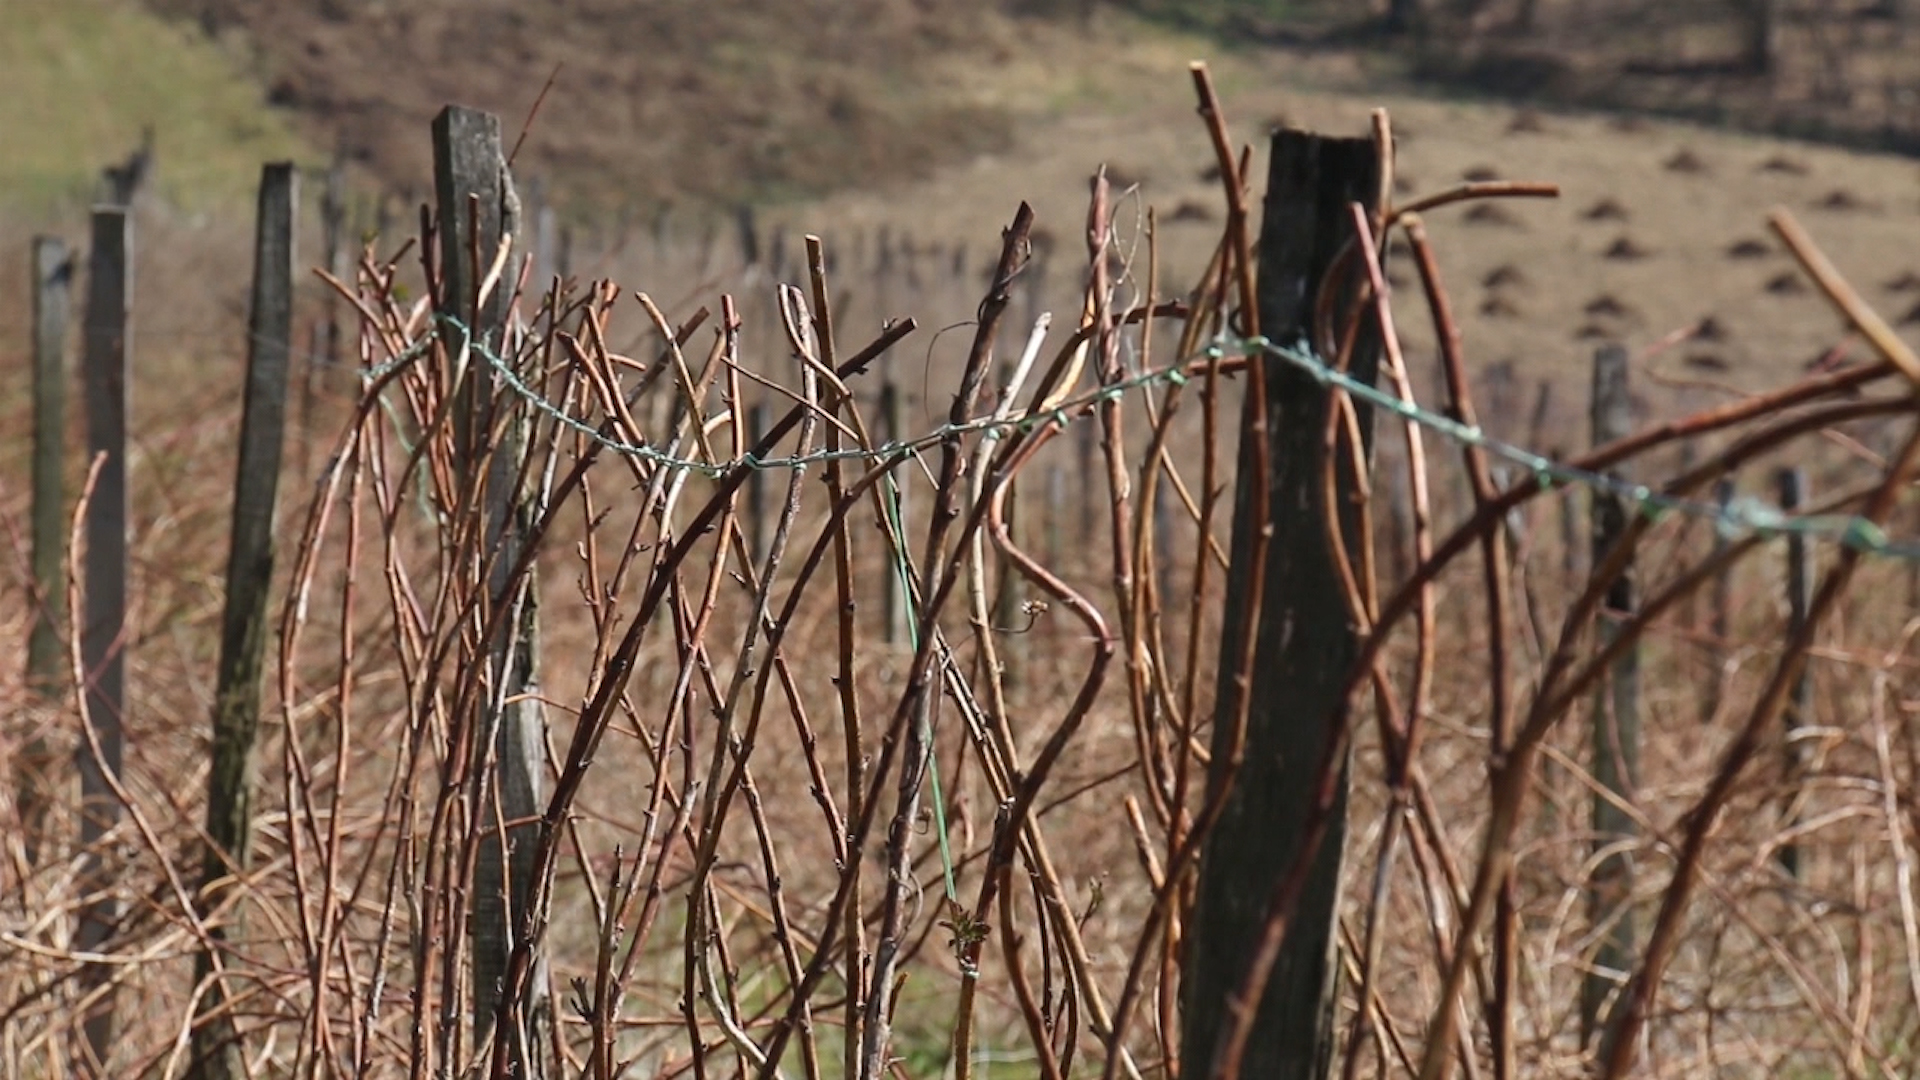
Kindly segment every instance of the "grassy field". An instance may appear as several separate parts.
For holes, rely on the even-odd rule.
[[[24,212],[83,206],[98,194],[99,170],[122,159],[140,143],[144,126],[156,131],[159,191],[170,201],[198,210],[244,207],[262,161],[311,156],[286,116],[266,108],[260,83],[238,59],[188,26],[155,16],[122,0],[8,0],[6,33],[0,36],[0,129],[8,133],[9,149],[0,159],[0,203],[17,219]]]

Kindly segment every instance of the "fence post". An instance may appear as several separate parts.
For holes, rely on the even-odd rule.
[[[910,637],[909,598],[906,593],[907,585],[894,565],[896,554],[891,540],[887,546],[888,566],[882,577],[882,613],[884,621],[883,641],[890,646],[906,646]],[[883,444],[896,444],[903,436],[902,402],[898,386],[891,377],[891,364],[883,361],[886,374],[879,388],[879,407],[881,415]],[[892,495],[900,542],[910,543],[906,529],[909,495],[912,485],[914,464],[910,461],[898,467]]]
[[[1175,577],[1175,561],[1173,557],[1176,542],[1175,533],[1176,529],[1172,503],[1167,491],[1170,481],[1162,475],[1154,482],[1150,507],[1153,562],[1157,609],[1161,610],[1177,595]],[[1150,463],[1149,468],[1158,468],[1157,463]],[[1204,538],[1200,544],[1204,549]]]
[[[1054,573],[1060,573],[1064,547],[1061,524],[1065,513],[1065,498],[1066,478],[1064,469],[1059,464],[1050,464],[1046,476],[1046,513],[1043,534],[1046,565]]]
[[[1588,916],[1599,941],[1591,968],[1584,981],[1581,1005],[1582,1046],[1589,1045],[1599,1026],[1606,1002],[1623,984],[1632,967],[1635,931],[1630,905],[1635,866],[1628,846],[1637,832],[1634,821],[1620,804],[1631,801],[1637,786],[1640,733],[1639,690],[1639,647],[1636,642],[1621,653],[1596,692],[1592,733],[1592,772],[1597,788],[1592,801],[1593,846],[1597,860],[1588,889]],[[1592,401],[1592,442],[1597,447],[1629,435],[1632,423],[1626,348],[1607,344],[1594,357]],[[1597,488],[1592,491],[1592,565],[1597,568],[1604,563],[1623,534],[1632,510],[1624,496]],[[1599,620],[1602,643],[1612,642],[1637,605],[1631,564],[1609,587]]]
[[[741,203],[735,207],[734,215],[741,258],[744,267],[751,269],[759,266],[761,262],[761,245],[756,212],[751,204]]]
[[[1222,638],[1210,789],[1219,787],[1230,758],[1240,762],[1220,818],[1205,842],[1183,968],[1182,1076],[1210,1077],[1232,1016],[1253,1003],[1235,1001],[1282,875],[1300,856],[1316,802],[1315,779],[1348,709],[1343,685],[1358,644],[1328,544],[1326,514],[1338,514],[1354,564],[1359,565],[1355,464],[1339,469],[1331,506],[1322,485],[1321,445],[1329,395],[1311,376],[1281,362],[1263,363],[1265,426],[1243,425]],[[1359,268],[1349,259],[1347,277],[1328,278],[1333,261],[1352,239],[1351,203],[1375,205],[1383,166],[1372,140],[1332,138],[1284,129],[1274,133],[1259,252],[1258,326],[1272,341],[1304,340],[1324,290],[1335,290],[1336,310],[1344,311],[1359,295]],[[1331,1061],[1335,1007],[1334,931],[1347,828],[1347,763],[1337,759],[1335,799],[1253,1019],[1238,1075],[1273,1080],[1324,1077]],[[1361,320],[1361,338],[1350,351],[1349,372],[1365,383],[1377,375],[1380,347],[1371,320]],[[1371,441],[1371,408],[1355,401],[1363,440]],[[1244,752],[1229,743],[1240,714],[1245,716]],[[1259,458],[1265,458],[1266,490],[1253,487]],[[1264,547],[1264,566],[1253,566],[1253,554]]]
[[[1802,729],[1812,724],[1814,712],[1814,686],[1809,664],[1802,665],[1783,716],[1785,723],[1783,766],[1783,829],[1790,829],[1798,824],[1808,763],[1805,742],[1799,736]],[[1813,582],[1812,553],[1804,535],[1791,531],[1787,537],[1787,596],[1789,608],[1787,635],[1797,635],[1805,625],[1812,600]],[[1776,482],[1781,509],[1790,515],[1798,512],[1810,502],[1811,494],[1804,468],[1788,466],[1777,471]],[[1798,845],[1790,841],[1779,848],[1778,859],[1786,873],[1797,880],[1802,878],[1803,869]]]
[[[1079,493],[1076,534],[1074,538],[1076,545],[1089,544],[1096,536],[1098,526],[1095,507],[1096,487],[1093,478],[1102,474],[1097,469],[1098,424],[1090,421],[1073,425],[1074,469],[1081,482],[1077,485]]]
[[[749,472],[746,483],[747,490],[746,531],[750,552],[755,561],[761,558],[769,551],[766,531],[769,514],[767,494],[767,470],[756,468]],[[765,401],[756,401],[747,408],[746,444],[750,447],[757,445],[768,429],[770,408]]]
[[[1709,677],[1703,681],[1702,724],[1710,723],[1718,716],[1728,683],[1728,643],[1731,626],[1732,584],[1732,565],[1722,567],[1714,577],[1709,598],[1710,610],[1709,615],[1707,656],[1710,667]],[[1735,493],[1735,485],[1731,477],[1723,477],[1716,481],[1713,490],[1714,503],[1723,516],[1728,511]],[[1729,542],[1727,536],[1716,528],[1713,543],[1713,553],[1717,556],[1724,552]]]
[[[475,110],[449,105],[433,121],[433,140],[443,288],[438,307],[451,343],[470,342],[471,350],[455,414],[464,485],[480,507],[482,551],[492,561],[483,611],[504,613],[505,634],[485,644],[474,665],[487,673],[473,753],[492,756],[494,770],[473,824],[483,835],[474,871],[472,917],[473,1020],[477,1042],[491,1030],[496,1039],[509,1039],[513,1076],[539,1078],[548,1075],[552,1019],[543,949],[537,948],[517,1000],[502,1001],[503,985],[519,935],[529,927],[544,772],[544,720],[538,692],[538,590],[531,568],[519,581],[508,577],[524,543],[530,509],[519,489],[525,445],[518,411],[504,423],[494,415],[493,397],[499,378],[488,356],[504,360],[508,285],[504,281],[480,304],[480,280],[503,238],[519,231],[520,206],[505,163],[498,117]],[[488,824],[497,820],[523,822],[496,833]],[[503,1004],[511,1029],[495,1026]]]
[[[549,291],[556,276],[560,276],[558,269],[558,222],[555,210],[545,197],[544,190],[540,190],[533,207],[533,239],[531,255],[533,268],[529,287],[536,303]]]
[[[90,459],[101,462],[86,514],[85,607],[81,637],[86,718],[90,733],[76,753],[82,791],[80,837],[85,861],[80,892],[96,896],[83,910],[75,934],[75,948],[88,953],[106,952],[120,911],[101,842],[122,815],[109,781],[120,775],[123,751],[129,502],[127,447],[129,388],[132,223],[126,206],[100,206],[93,211],[85,334],[85,395]],[[103,1075],[114,1040],[114,996],[110,988],[87,1014],[84,1025],[91,1075]],[[83,983],[89,990],[111,978],[108,965],[90,965]]]
[[[1561,544],[1561,564],[1562,578],[1566,588],[1578,592],[1581,579],[1581,555],[1579,509],[1578,499],[1573,494],[1563,493],[1557,500],[1559,508],[1558,519]],[[1547,454],[1553,461],[1565,461],[1569,455],[1563,446],[1556,446]]]
[[[353,285],[352,270],[347,259],[347,215],[344,162],[336,158],[324,175],[321,206],[323,255],[325,270],[346,285]],[[341,298],[335,289],[322,289],[324,308],[324,349],[321,357],[329,370],[337,370],[342,361],[343,342],[340,315]]]
[[[267,604],[273,566],[273,528],[288,392],[298,179],[291,163],[265,165],[259,189],[254,273],[248,335],[248,366],[238,457],[219,662],[217,670],[208,792],[207,827],[199,899],[212,950],[229,938],[228,927],[211,919],[222,885],[245,873],[249,865],[253,755],[259,722],[261,673],[267,632]],[[246,1075],[244,1053],[229,1012],[225,987],[216,978],[201,1001],[194,1028],[189,1076],[206,1080],[235,1080]],[[209,950],[198,957],[197,982],[214,976],[216,957]]]
[[[67,367],[65,357],[73,264],[65,243],[55,237],[36,237],[32,244],[33,441],[31,530],[33,597],[26,672],[28,691],[39,701],[52,701],[63,680],[63,625],[65,618],[64,557],[67,547],[63,467],[65,463]],[[19,764],[17,787],[27,863],[37,864],[53,778],[53,762],[48,741],[41,732],[42,720],[36,719]]]

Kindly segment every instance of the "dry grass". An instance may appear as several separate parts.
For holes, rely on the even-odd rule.
[[[1738,565],[1727,637],[1712,631],[1703,597],[1646,629],[1647,765],[1628,801],[1637,820],[1635,914],[1649,923],[1683,866],[1698,880],[1651,1010],[1642,1075],[1903,1075],[1920,1011],[1908,868],[1917,764],[1904,563],[1870,561],[1811,649],[1819,709],[1810,774],[1789,787],[1773,772],[1775,727],[1721,802],[1705,801],[1767,674],[1785,655],[1776,549],[1764,546]],[[1805,175],[1760,169],[1774,146],[1659,125],[1634,132],[1575,116],[1498,144],[1504,112],[1414,100],[1393,102],[1409,172],[1457,176],[1499,147],[1502,175],[1561,183],[1562,199],[1505,206],[1524,229],[1469,229],[1457,207],[1426,215],[1454,288],[1524,270],[1524,305],[1462,326],[1470,356],[1510,359],[1524,390],[1548,379],[1561,405],[1528,440],[1584,445],[1582,309],[1601,299],[1651,345],[1636,371],[1649,422],[1743,400],[1801,377],[1796,365],[1842,337],[1818,292],[1775,298],[1762,289],[1776,267],[1726,261],[1726,246],[1753,233],[1766,201],[1806,205],[1841,187],[1888,215],[1907,198],[1904,166],[1830,151],[1797,150]],[[615,1024],[562,1019],[571,1053],[605,1036],[651,1074],[688,1066],[686,958],[694,902],[723,911],[710,947],[735,977],[692,1007],[717,1067],[733,1065],[715,1018],[736,1015],[756,1041],[791,1000],[762,853],[772,850],[801,945],[818,941],[841,868],[796,721],[808,716],[821,739],[811,762],[838,785],[848,765],[828,644],[852,632],[857,702],[872,722],[909,700],[910,650],[880,645],[872,594],[849,620],[817,581],[781,626],[796,689],[767,688],[765,735],[749,759],[769,820],[676,821],[676,799],[701,797],[728,679],[754,662],[732,650],[754,619],[740,561],[714,562],[731,535],[724,510],[680,582],[722,598],[701,653],[684,617],[660,616],[581,792],[556,871],[551,943],[562,997],[605,945],[593,896],[619,864],[660,881],[662,909],[641,949]],[[317,431],[366,433],[366,500],[395,514],[379,544],[348,545],[343,502],[319,537],[314,605],[266,758],[259,874],[242,893],[251,931],[232,956],[269,1067],[293,1070],[319,963],[346,1060],[395,1074],[414,1043],[411,958],[372,959],[398,865],[391,786],[437,796],[433,767],[398,762],[393,748],[460,719],[436,709],[401,637],[404,578],[425,596],[448,583],[440,518],[416,490],[377,482],[423,427],[355,406],[352,379],[327,381]],[[124,837],[120,886],[131,903],[121,998],[168,1005],[128,1019],[121,1067],[165,1073],[186,1019],[194,930],[162,883],[162,866],[193,864],[226,466],[239,369],[189,380],[241,344],[207,328],[237,325],[237,236],[162,222],[143,247],[154,365],[141,369],[140,533],[133,801],[164,826],[158,852]],[[1129,117],[1065,119],[1032,129],[991,160],[775,214],[798,279],[797,230],[818,226],[846,265],[832,276],[842,352],[873,337],[885,315],[914,314],[923,327],[882,369],[907,386],[909,431],[936,426],[964,364],[990,247],[1018,195],[1031,197],[1052,243],[1043,289],[1016,295],[999,354],[1010,354],[1039,310],[1058,314],[1049,360],[1087,285],[1080,246],[1089,162],[1124,157],[1141,191],[1117,202],[1113,243],[1126,270],[1111,301],[1122,307],[1193,284],[1218,233],[1200,221],[1162,223],[1150,262],[1139,207],[1203,200],[1204,141],[1179,93],[1141,92]],[[1142,922],[1153,892],[1142,850],[1163,858],[1179,827],[1154,817],[1141,747],[1175,720],[1137,712],[1115,672],[1050,778],[1033,820],[1053,846],[1062,910],[1016,897],[1026,976],[1077,1009],[1035,1017],[1016,1000],[997,920],[981,967],[977,1046],[1029,1055],[1075,1046],[1085,1071],[1104,1058],[1055,937],[1067,918],[1086,938],[1086,971],[1110,1003],[1137,949],[1164,980]],[[1487,594],[1471,545],[1431,593],[1440,651],[1424,658],[1404,628],[1389,638],[1384,672],[1398,686],[1426,665],[1420,782],[1438,817],[1408,824],[1383,908],[1378,1031],[1360,1050],[1361,1073],[1401,1074],[1395,1041],[1421,1053],[1451,953],[1486,931],[1458,926],[1491,813]],[[1464,997],[1472,1051],[1510,1022],[1521,1076],[1584,1076],[1574,1008],[1594,941],[1581,898],[1592,872],[1585,698],[1550,719],[1516,834],[1514,984],[1504,1006],[1480,988],[1494,974],[1477,965]],[[945,623],[958,660],[936,740],[963,900],[974,901],[1004,795],[982,763],[996,752],[956,711],[962,691],[991,701],[990,647],[1018,674],[1001,708],[1027,761],[1064,719],[1090,656],[1088,634],[1055,598],[1027,632],[976,632],[957,606]],[[603,572],[635,528],[649,545],[670,539],[719,488],[691,479],[666,523],[631,509],[658,474],[611,457],[593,474],[606,520],[570,506],[544,559],[556,762],[606,668],[597,652],[631,622],[596,621],[577,587],[588,569],[577,543],[599,536]],[[6,870],[7,1070],[59,1073],[70,1012],[62,914],[77,898],[71,850],[28,867],[10,842]],[[656,250],[636,235],[624,245],[581,242],[575,272],[654,290],[675,322],[724,289],[743,303],[742,364],[792,388],[796,371],[770,301],[768,272],[683,239]],[[1560,633],[1582,663],[1595,655],[1587,620],[1571,611],[1586,574],[1565,572],[1558,513],[1581,495],[1557,488],[1524,505],[1504,685],[1530,703]],[[1089,529],[1072,512],[1082,490],[1103,514],[1111,498],[1077,454],[1084,417],[1023,474],[1018,496],[1026,544],[1109,617],[1118,607],[1103,520]],[[943,887],[930,824],[909,819],[913,941],[894,1045],[912,1076],[941,1070],[963,979],[937,900]],[[1839,421],[1732,469],[1747,485],[1781,459],[1816,465],[1817,488],[1857,510],[1894,430]],[[1360,697],[1348,933],[1359,942],[1390,802],[1389,740]],[[1194,717],[1210,716],[1217,571],[1195,624],[1172,602],[1194,580],[1201,530],[1177,512],[1168,534],[1164,672],[1185,676],[1184,637],[1202,645]],[[1879,214],[1865,210],[1813,219],[1828,252],[1851,274],[1891,279],[1911,253]],[[1642,594],[1656,595],[1710,552],[1704,523],[1669,514],[1641,539]],[[334,859],[366,874],[336,913],[344,961],[295,930],[320,902],[289,879]],[[1339,131],[1357,128],[1354,101],[1270,87],[1232,98],[1236,115],[1290,114]],[[652,363],[660,335],[630,298],[620,300],[592,369],[629,379],[608,352]],[[1443,537],[1475,512],[1456,447],[1430,441],[1436,524]],[[371,361],[422,338],[401,294],[369,278]],[[11,741],[41,725],[71,746],[78,726],[66,707],[28,708],[11,677],[0,681]],[[1653,251],[1630,264],[1602,258],[1619,226],[1579,221],[1577,209],[1616,197]],[[1437,404],[1431,330],[1404,294],[1400,322],[1420,393]],[[1175,465],[1194,484],[1208,450],[1195,393],[1178,413]],[[1785,881],[1774,865],[1785,795],[1800,798],[1804,877]],[[862,509],[852,578],[867,589],[888,569],[883,538]],[[1711,316],[1719,368],[1653,349]],[[793,549],[828,534],[818,470],[801,489]],[[1169,1038],[1151,999],[1137,1014],[1128,1043],[1148,1070]],[[316,446],[283,490],[290,523],[302,521],[326,453]],[[1678,451],[1663,443],[1627,466],[1634,479],[1656,485],[1679,475]],[[1134,398],[1115,455],[1139,484],[1144,403]],[[1701,461],[1734,439],[1702,413],[1685,428]],[[8,574],[0,644],[24,635],[21,577]],[[349,551],[360,554],[364,604],[348,617],[338,603]],[[1677,140],[1718,165],[1699,177],[1664,170]],[[1521,439],[1528,416],[1482,401],[1488,431]],[[424,363],[406,374],[417,403],[444,391],[442,368]],[[355,1032],[376,969],[390,980],[363,1043]],[[1405,477],[1404,439],[1387,431],[1377,475]],[[600,609],[635,617],[645,566]],[[1073,478],[1064,513],[1040,514],[1055,470]],[[833,1022],[819,1024],[820,1061],[831,1074],[843,1052]],[[923,478],[909,519],[922,539],[936,520]],[[881,267],[881,226],[917,252]],[[1846,402],[1837,390],[1743,428]],[[850,858],[879,881],[879,833]],[[1682,854],[1695,823],[1711,823],[1698,857]],[[719,846],[704,866],[686,852],[710,834]],[[1699,715],[1716,673],[1725,678],[1714,715]],[[1899,390],[1870,391],[1908,424]],[[346,841],[315,843],[336,814]],[[754,395],[701,397],[722,412]],[[1382,564],[1408,557],[1389,545],[1380,520]],[[833,979],[817,1000],[837,1019]],[[299,749],[318,780],[291,772]],[[1136,832],[1126,802],[1148,806]],[[9,484],[5,520],[23,509]],[[1224,539],[1224,511],[1204,531]]]

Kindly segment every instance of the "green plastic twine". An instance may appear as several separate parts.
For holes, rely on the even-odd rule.
[[[902,601],[907,606],[909,642],[917,655],[919,647],[919,612],[915,609],[898,485],[889,471],[885,484],[889,528],[892,534],[893,568]],[[943,874],[943,882],[947,899],[958,903],[958,895],[954,866],[945,814],[943,789],[940,781],[930,720],[922,718],[921,734],[925,747],[925,766],[929,775],[933,810]]]

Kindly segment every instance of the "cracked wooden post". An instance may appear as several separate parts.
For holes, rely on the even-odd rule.
[[[1269,357],[1264,363],[1266,431],[1243,427],[1222,638],[1211,787],[1235,749],[1226,742],[1244,703],[1247,721],[1241,765],[1217,825],[1205,842],[1183,969],[1182,1076],[1197,1079],[1218,1075],[1216,1056],[1280,877],[1296,861],[1315,801],[1315,777],[1345,711],[1344,682],[1359,645],[1327,541],[1326,514],[1337,513],[1349,539],[1349,558],[1359,565],[1357,485],[1351,461],[1338,470],[1334,506],[1325,502],[1321,445],[1330,395],[1307,373]],[[1324,289],[1334,289],[1337,311],[1358,297],[1360,278],[1327,279],[1333,260],[1352,238],[1351,203],[1373,207],[1381,187],[1382,164],[1372,139],[1342,139],[1283,129],[1275,133],[1259,248],[1259,327],[1266,338],[1283,343],[1303,341]],[[1336,763],[1338,788],[1331,815],[1256,1012],[1238,1076],[1263,1080],[1309,1080],[1326,1076],[1333,1054],[1337,972],[1333,963],[1337,905],[1347,830],[1347,764]],[[1355,378],[1371,384],[1379,366],[1379,344],[1372,320],[1364,320],[1348,368]],[[1244,655],[1249,594],[1253,580],[1263,580],[1249,678],[1242,682],[1237,658]],[[1267,458],[1266,520],[1254,520],[1261,498],[1252,488],[1254,454]],[[1250,562],[1257,534],[1268,530],[1263,573]],[[1361,437],[1370,443],[1372,409],[1355,400]]]
[[[254,274],[248,332],[248,365],[237,463],[224,608],[212,723],[206,835],[198,900],[202,917],[208,920],[208,949],[197,957],[196,983],[215,977],[219,959],[214,954],[230,936],[229,922],[216,916],[233,884],[250,866],[254,751],[260,716],[260,684],[267,633],[268,596],[273,570],[273,528],[288,398],[297,207],[297,176],[291,163],[263,167],[258,199]],[[244,1050],[232,1020],[226,986],[216,978],[200,1001],[193,1032],[189,1076],[201,1080],[237,1080],[247,1075]]]
[[[1639,768],[1640,720],[1638,643],[1633,643],[1613,663],[1595,694],[1591,744],[1591,769],[1596,787],[1591,808],[1595,862],[1588,889],[1587,913],[1597,943],[1592,965],[1584,980],[1581,1002],[1582,1046],[1591,1045],[1607,1006],[1634,968],[1636,933],[1630,905],[1635,865],[1631,848],[1639,830],[1625,806],[1635,798]],[[1599,348],[1593,362],[1592,443],[1598,447],[1632,433],[1627,350],[1615,344]],[[1630,515],[1638,511],[1622,494],[1597,488],[1592,491],[1592,566],[1602,567],[1625,531]],[[1611,642],[1633,614],[1637,601],[1631,564],[1609,587],[1598,621],[1602,644]]]
[[[433,135],[443,291],[437,305],[449,354],[468,353],[454,417],[468,503],[482,515],[480,560],[489,567],[481,618],[506,628],[465,665],[485,678],[473,751],[483,790],[472,827],[481,834],[471,896],[472,1014],[477,1043],[489,1034],[513,1040],[510,1058],[516,1079],[549,1075],[553,1020],[543,949],[533,950],[534,963],[518,1000],[502,1002],[502,986],[515,945],[532,921],[529,916],[544,783],[544,716],[538,684],[538,589],[531,569],[519,579],[508,576],[519,558],[533,510],[521,490],[526,411],[509,404],[496,414],[495,393],[501,382],[493,364],[513,361],[506,324],[508,276],[481,301],[479,287],[503,240],[519,232],[520,207],[503,156],[499,118],[476,110],[449,105],[434,119]],[[495,822],[520,822],[498,829]]]

